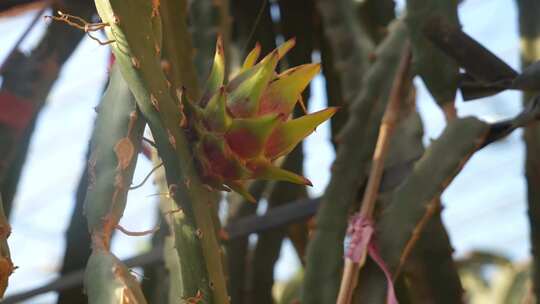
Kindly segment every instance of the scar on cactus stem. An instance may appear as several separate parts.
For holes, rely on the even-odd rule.
[[[246,180],[257,179],[278,180],[307,185],[312,185],[310,181],[302,176],[273,165],[274,160],[291,152],[297,144],[315,130],[318,125],[332,117],[338,108],[333,107],[292,119],[291,114],[295,106],[301,99],[302,92],[320,69],[320,64],[306,64],[294,67],[279,74],[275,72],[278,61],[296,44],[294,39],[287,41],[258,62],[260,48],[259,44],[249,53],[239,73],[225,85],[225,61],[222,40],[218,38],[213,66],[202,99],[197,101],[188,100],[187,94],[179,92],[178,96],[188,119],[186,126],[193,135],[195,157],[204,183],[214,189],[228,191],[234,190],[250,201],[255,201],[243,185]]]

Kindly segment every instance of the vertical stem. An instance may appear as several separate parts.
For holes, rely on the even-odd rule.
[[[144,120],[137,111],[135,101],[129,89],[125,83],[116,64],[112,69],[109,84],[101,102],[98,117],[92,138],[91,153],[89,164],[89,188],[87,193],[85,210],[92,241],[92,252],[85,273],[85,286],[88,292],[88,303],[118,303],[133,302],[137,304],[146,303],[139,286],[135,279],[128,270],[110,251],[110,245],[112,234],[117,227],[124,211],[127,199],[127,192],[131,184],[145,124]]]

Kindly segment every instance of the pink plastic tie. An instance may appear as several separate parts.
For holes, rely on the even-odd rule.
[[[347,232],[350,236],[350,240],[347,252],[345,257],[358,264],[367,251],[368,254],[375,262],[383,272],[386,278],[388,287],[387,290],[387,304],[398,304],[395,294],[392,276],[373,241],[374,225],[372,221],[363,217],[358,213],[351,218]]]

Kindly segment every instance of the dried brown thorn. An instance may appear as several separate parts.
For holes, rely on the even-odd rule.
[[[156,170],[162,166],[163,166],[163,162],[161,162],[161,163],[154,167],[145,177],[142,182],[138,184],[136,186],[132,186],[128,189],[130,190],[133,190],[139,188],[144,185],[149,178]]]
[[[115,40],[102,41],[90,33],[101,30],[110,25],[109,23],[105,22],[95,23],[91,23],[82,18],[78,16],[68,14],[58,11],[58,16],[45,16],[44,18],[53,20],[63,22],[75,28],[82,30],[87,34],[90,39],[97,41],[101,45],[106,45],[115,42]]]
[[[130,231],[123,227],[119,224],[117,224],[115,228],[119,230],[123,233],[129,236],[142,236],[152,234],[158,231],[160,228],[161,227],[157,226],[149,230],[134,232],[136,231]]]

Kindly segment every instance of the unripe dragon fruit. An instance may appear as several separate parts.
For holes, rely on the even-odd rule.
[[[225,69],[223,43],[218,39],[213,65],[205,91],[200,101],[196,103],[189,100],[185,93],[180,96],[185,111],[191,118],[185,127],[194,132],[196,144],[193,151],[198,163],[204,183],[216,189],[228,191],[233,190],[241,194],[250,201],[254,200],[244,186],[245,180],[254,179],[281,180],[300,184],[311,185],[310,180],[272,164],[274,160],[289,153],[300,141],[314,131],[317,126],[329,118],[336,112],[337,108],[329,108],[291,120],[291,114],[296,104],[301,98],[301,93],[320,69],[319,64],[306,64],[289,69],[278,75],[275,71],[278,62],[295,44],[295,40],[289,40],[256,63],[261,51],[259,44],[249,53],[238,74],[229,83],[225,84]]]

